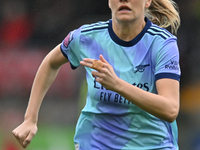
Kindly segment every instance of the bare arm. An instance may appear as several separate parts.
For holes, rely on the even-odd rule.
[[[61,52],[60,48],[60,44],[56,47],[45,57],[38,70],[33,84],[29,101],[27,109],[25,114],[24,121],[20,126],[13,130],[13,133],[16,138],[19,142],[24,148],[28,146],[30,143],[33,137],[36,133],[37,131],[37,127],[38,115],[41,104],[46,93],[58,74],[60,68],[63,64],[68,62],[68,61],[63,55]]]
[[[169,122],[173,122],[176,118],[178,114],[179,110],[179,82],[175,80],[171,79],[161,79],[156,82],[156,86],[158,93],[159,94],[154,94],[143,90],[132,85],[124,81],[117,77],[111,65],[104,59],[102,55],[100,55],[100,60],[104,63],[103,68],[98,72],[94,71],[93,70],[92,75],[96,77],[96,81],[102,84],[105,88],[116,92],[136,105],[147,112],[159,118]],[[92,65],[93,59],[85,58],[84,60],[80,62],[80,64],[89,67],[93,66]]]
[[[32,88],[32,89],[28,106],[25,116],[25,120],[30,119],[34,122],[36,123],[38,118],[38,114],[41,103],[46,93],[56,77],[58,73],[61,66],[62,65],[68,61],[63,55],[60,50],[60,45],[59,45],[53,49],[45,58],[41,64],[36,75]]]
[[[116,87],[115,91],[142,109],[155,116],[159,118],[169,122],[173,122],[176,118],[178,114],[179,110],[179,82],[175,80],[171,79],[161,79],[156,82],[156,86],[157,88],[158,94],[154,94],[140,89],[120,79],[117,81],[119,85],[117,86]]]

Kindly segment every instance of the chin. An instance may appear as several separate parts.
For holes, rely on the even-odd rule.
[[[119,22],[124,23],[128,23],[133,21],[133,19],[132,18],[124,17],[122,18],[117,18],[116,20]]]

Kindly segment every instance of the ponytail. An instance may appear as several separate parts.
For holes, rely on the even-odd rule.
[[[180,26],[180,18],[177,4],[172,0],[152,0],[152,2],[150,6],[146,11],[146,17],[153,22],[153,23],[158,25],[159,26],[164,28],[171,27],[171,32],[176,34],[178,29]]]

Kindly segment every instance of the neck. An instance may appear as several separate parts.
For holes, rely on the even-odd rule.
[[[146,23],[144,20],[144,19],[140,21],[135,22],[137,21],[135,21],[126,23],[127,22],[120,22],[115,19],[113,19],[113,30],[118,37],[122,40],[126,41],[130,41],[136,37],[143,29],[145,27]]]

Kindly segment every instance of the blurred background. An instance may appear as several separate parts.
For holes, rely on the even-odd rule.
[[[63,0],[33,0],[29,1],[25,0],[0,0],[0,150],[21,150],[20,146],[12,136],[11,131],[22,122],[28,101],[33,80],[38,67],[47,53],[63,40],[70,31],[79,27],[83,24],[91,23],[99,21],[105,21],[110,19],[111,13],[109,9],[107,0],[83,0],[79,1]],[[179,129],[179,142],[180,150],[200,150],[200,56],[200,0],[175,0],[179,5],[182,24],[178,32],[178,43],[180,51],[180,61],[182,73],[181,80],[181,108],[177,121]],[[85,72],[81,66],[73,71],[67,63],[62,67],[58,76],[46,96],[41,107],[39,117],[38,132],[27,150],[73,150],[73,138],[75,126],[77,120],[80,112],[85,102],[86,93],[85,84]]]

